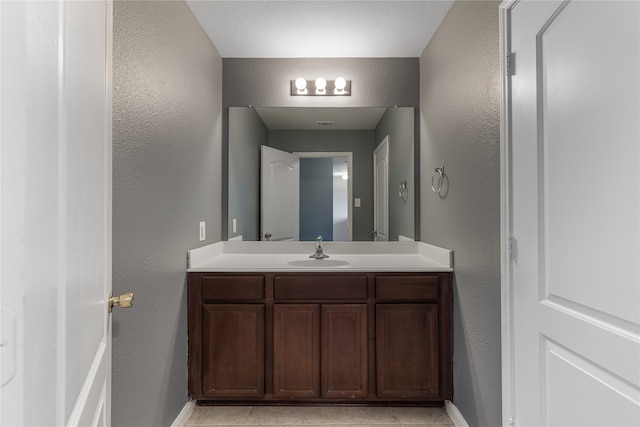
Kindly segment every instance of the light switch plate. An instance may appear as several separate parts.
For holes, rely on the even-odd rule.
[[[359,198],[355,198],[354,201],[354,206],[357,208],[361,207],[361,199]]]
[[[206,222],[200,222],[199,225],[199,241],[203,241],[206,240]]]

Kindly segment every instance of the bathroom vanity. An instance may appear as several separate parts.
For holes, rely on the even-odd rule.
[[[189,396],[200,403],[227,403],[274,404],[295,402],[321,404],[354,403],[439,404],[452,398],[452,330],[451,325],[452,283],[451,252],[421,243],[325,243],[325,250],[330,259],[314,260],[307,258],[314,246],[308,243],[248,242],[222,242],[191,252],[188,276],[189,346]]]

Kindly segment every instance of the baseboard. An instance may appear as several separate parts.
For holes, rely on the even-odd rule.
[[[445,408],[447,413],[453,422],[456,427],[469,427],[469,425],[464,418],[458,409],[451,401],[447,400],[445,403]]]
[[[194,404],[192,401],[188,401],[183,408],[174,421],[170,427],[183,427],[186,423],[191,415],[194,409]]]

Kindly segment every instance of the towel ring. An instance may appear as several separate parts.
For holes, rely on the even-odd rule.
[[[408,195],[407,180],[402,180],[399,186],[399,190],[398,194],[401,200],[405,203],[406,203],[408,199]]]
[[[439,194],[442,189],[443,182],[444,178],[444,165],[442,166],[434,169],[434,173],[432,174],[431,181],[431,188],[433,192]],[[437,181],[434,185],[434,179],[437,178]]]

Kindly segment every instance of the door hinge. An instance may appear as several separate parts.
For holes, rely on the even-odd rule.
[[[516,61],[515,63],[516,58],[516,54],[517,53],[514,52],[507,54],[506,66],[507,70],[507,76],[514,76],[516,73]]]
[[[515,259],[515,240],[513,236],[509,236],[507,242],[507,249],[508,259],[511,261]]]

